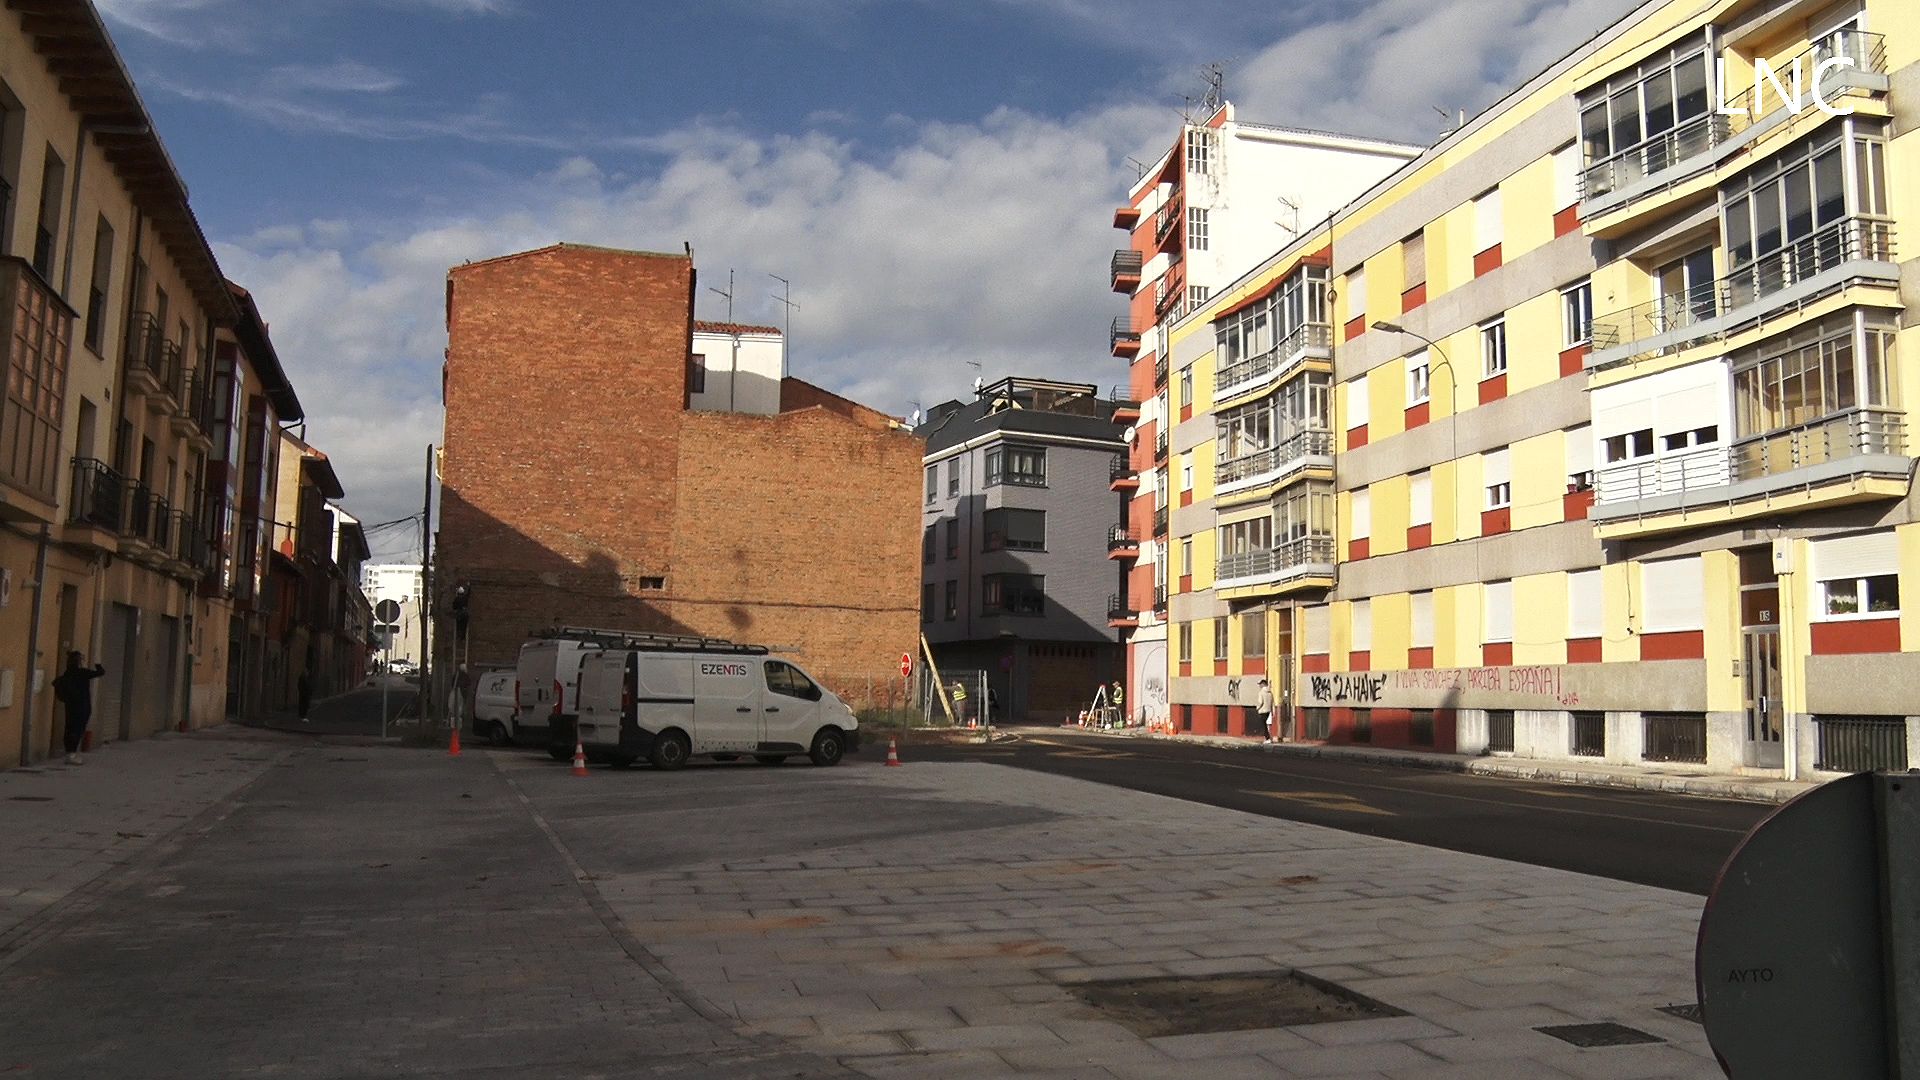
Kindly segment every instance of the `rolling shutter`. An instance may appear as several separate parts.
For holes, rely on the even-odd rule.
[[[1304,654],[1326,654],[1330,652],[1330,608],[1323,604],[1302,609],[1304,622]]]
[[[1484,618],[1483,623],[1483,642],[1500,643],[1511,642],[1513,637],[1513,597],[1511,581],[1488,582],[1483,591]]]
[[[1698,630],[1704,626],[1704,575],[1700,559],[1691,557],[1646,562],[1642,564],[1642,630],[1649,633]]]
[[[1604,597],[1602,571],[1596,568],[1568,573],[1569,637],[1575,639],[1588,639],[1602,636],[1604,629]]]
[[[1812,543],[1812,568],[1815,578],[1821,581],[1872,577],[1898,573],[1899,557],[1896,534],[1889,530],[1817,540]]]
[[[1431,525],[1433,519],[1431,474],[1425,470],[1409,476],[1410,506],[1409,524],[1414,526]]]
[[[1363,599],[1352,602],[1350,606],[1350,627],[1351,635],[1350,650],[1355,651],[1367,651],[1371,649],[1372,625],[1370,600]]]
[[[1370,537],[1371,517],[1371,506],[1370,489],[1363,488],[1351,492],[1351,539],[1361,539]]]
[[[1411,593],[1411,631],[1410,646],[1418,648],[1431,648],[1434,644],[1434,620],[1433,595],[1431,591]]]
[[[1347,385],[1346,426],[1350,429],[1367,424],[1369,420],[1370,408],[1368,378],[1364,374]]]

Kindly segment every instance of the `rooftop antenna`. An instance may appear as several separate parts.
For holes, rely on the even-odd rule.
[[[1200,103],[1209,118],[1225,103],[1225,86],[1226,72],[1232,60],[1212,61],[1202,67],[1202,75],[1206,85],[1206,89]]]
[[[721,296],[727,301],[727,322],[733,323],[733,315],[734,270],[729,269],[729,284],[728,289],[724,291],[714,287],[709,287],[709,291]]]
[[[1278,221],[1274,222],[1277,226],[1288,229],[1291,237],[1297,237],[1300,232],[1300,206],[1285,196],[1276,194],[1275,198],[1288,209],[1292,212],[1293,222],[1291,226]]]
[[[791,317],[793,312],[799,309],[799,305],[790,299],[791,285],[790,280],[769,272],[769,276],[783,284],[783,294],[772,298],[782,304],[786,311],[782,336],[782,378],[787,377],[789,370],[789,361],[791,338]]]
[[[1150,167],[1145,163],[1132,156],[1127,156],[1126,161],[1134,166],[1136,170],[1136,181],[1144,177]]]

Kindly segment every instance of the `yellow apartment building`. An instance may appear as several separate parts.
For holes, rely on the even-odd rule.
[[[1723,0],[1709,4],[1647,3],[1474,118],[1173,328],[1172,365],[1200,394],[1195,430],[1173,429],[1174,474],[1192,477],[1193,511],[1172,518],[1183,571],[1170,613],[1172,716],[1183,730],[1247,735],[1258,672],[1268,672],[1301,738],[1796,777],[1906,765],[1920,740],[1909,686],[1920,665],[1920,614],[1901,609],[1901,581],[1920,571],[1904,393],[1918,374],[1897,243],[1920,177],[1920,21],[1896,1]],[[1324,322],[1303,336],[1260,296],[1318,271],[1326,283]],[[1316,414],[1315,377],[1331,377],[1331,403]],[[1258,385],[1237,376],[1254,368],[1277,373]]]

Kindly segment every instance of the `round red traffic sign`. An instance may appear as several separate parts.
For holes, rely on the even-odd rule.
[[[903,653],[900,660],[900,669],[903,677],[910,675],[912,670],[912,657],[910,653]]]

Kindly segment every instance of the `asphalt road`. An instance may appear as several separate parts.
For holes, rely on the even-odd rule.
[[[1773,809],[1768,805],[1639,791],[1531,782],[1322,758],[1295,757],[1187,743],[1027,729],[1012,740],[991,745],[913,746],[911,753],[918,760],[976,760],[1058,774],[1266,816],[1705,895],[1723,863],[1749,829]]]

